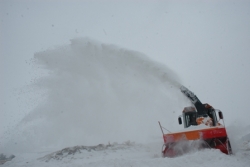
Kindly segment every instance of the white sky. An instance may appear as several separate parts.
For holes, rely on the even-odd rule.
[[[89,37],[97,40],[144,53],[153,59],[164,64],[177,73],[182,80],[182,83],[196,93],[202,102],[207,102],[223,111],[227,122],[232,122],[237,117],[247,120],[250,115],[248,101],[250,80],[248,75],[250,67],[250,1],[234,0],[214,0],[210,1],[200,0],[179,1],[159,0],[138,0],[134,1],[108,0],[83,1],[69,0],[60,1],[52,0],[0,0],[0,64],[1,68],[0,79],[0,110],[1,116],[0,121],[5,125],[13,121],[13,117],[18,117],[15,121],[19,120],[27,111],[27,106],[17,99],[23,95],[14,90],[29,84],[34,76],[33,69],[29,63],[35,52],[42,51],[55,46],[70,43],[70,39],[77,37]],[[0,134],[4,131],[1,125]]]

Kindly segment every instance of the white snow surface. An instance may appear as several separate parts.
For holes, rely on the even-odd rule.
[[[72,39],[70,45],[53,48],[43,52],[36,53],[34,57],[35,66],[47,74],[37,80],[31,87],[35,89],[34,94],[43,96],[36,108],[21,121],[15,129],[10,130],[9,135],[1,138],[0,153],[10,153],[15,155],[14,160],[6,162],[3,166],[17,167],[22,166],[49,166],[87,166],[91,167],[98,166],[151,166],[188,167],[225,166],[229,167],[242,166],[250,166],[250,128],[245,124],[242,128],[236,124],[230,125],[227,129],[233,149],[234,154],[229,156],[222,153],[218,150],[208,149],[199,151],[195,150],[182,156],[174,158],[161,158],[161,151],[163,140],[158,121],[160,121],[164,127],[173,132],[182,129],[178,124],[177,118],[185,106],[190,106],[190,102],[183,96],[179,89],[181,82],[173,71],[161,64],[151,60],[144,54],[115,46],[94,41],[88,38]],[[59,158],[47,158],[53,156],[57,152],[67,147],[82,146],[91,146],[100,144],[109,145],[109,142],[113,146],[98,150],[82,150],[73,154],[64,154]]]
[[[93,150],[89,151],[85,150],[78,152],[73,155],[67,155],[60,159],[50,159],[45,156],[50,152],[36,152],[17,154],[13,160],[6,163],[2,166],[20,167],[22,166],[29,167],[38,166],[49,167],[60,166],[64,167],[69,166],[81,167],[82,166],[93,167],[97,167],[101,166],[106,167],[117,167],[115,166],[124,167],[130,166],[143,167],[160,167],[164,166],[169,167],[180,167],[184,166],[189,167],[197,167],[201,166],[206,167],[216,166],[239,167],[245,167],[249,166],[250,160],[250,152],[245,151],[238,152],[233,155],[226,155],[222,153],[218,150],[212,149],[203,150],[199,151],[194,151],[179,157],[173,158],[162,158],[159,151],[160,146],[158,142],[152,143],[142,144],[138,144],[127,142],[124,144],[117,144],[112,147],[101,150]]]

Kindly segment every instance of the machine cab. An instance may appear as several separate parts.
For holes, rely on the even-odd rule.
[[[208,114],[198,115],[198,114],[195,108],[196,107],[186,107],[183,109],[183,113],[182,116],[179,116],[178,120],[180,125],[181,123],[182,125],[182,121],[181,117],[183,118],[184,129],[185,128],[186,128],[192,125],[192,126],[196,126],[198,125],[196,119],[199,117],[205,117],[203,118],[210,117],[212,120],[212,126],[216,126],[218,121],[217,118],[216,114],[216,110],[212,107],[209,104],[208,107],[205,103],[206,109],[206,113]]]

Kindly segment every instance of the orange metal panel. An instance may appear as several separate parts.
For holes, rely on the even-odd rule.
[[[163,136],[165,144],[167,142],[175,142],[181,140],[190,140],[207,139],[212,138],[223,137],[227,136],[226,131],[224,127],[214,127],[210,128],[202,129],[186,131],[174,133],[171,133],[165,134]]]

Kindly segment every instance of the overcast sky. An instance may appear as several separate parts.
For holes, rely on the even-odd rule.
[[[188,0],[183,1],[177,0],[125,0],[96,0],[92,1],[82,0],[65,0],[61,1],[53,0],[0,0],[0,59],[1,73],[0,104],[1,122],[7,124],[16,114],[20,114],[17,120],[30,110],[17,98],[24,96],[16,91],[29,84],[35,76],[30,60],[35,53],[57,46],[70,43],[70,39],[78,37],[88,37],[107,44],[114,44],[120,47],[141,52],[156,61],[163,63],[177,73],[181,79],[183,84],[196,93],[202,102],[206,102],[224,111],[227,122],[232,123],[236,117],[247,120],[250,115],[249,109],[250,81],[249,75],[250,65],[250,1],[234,0],[214,0],[210,1],[200,0]],[[0,131],[2,133],[3,127]]]

